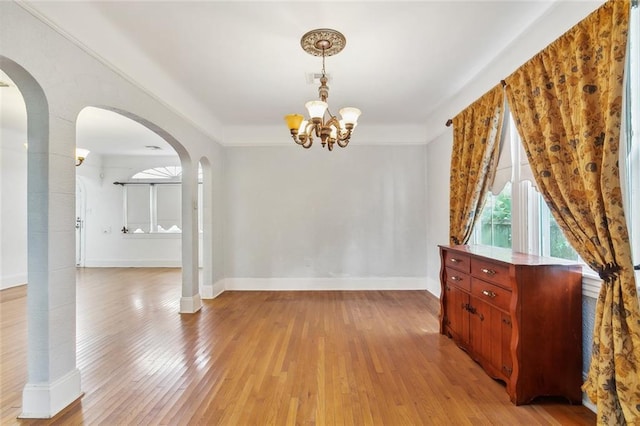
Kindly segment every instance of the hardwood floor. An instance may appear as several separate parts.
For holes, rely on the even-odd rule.
[[[0,424],[87,424],[124,425],[128,424],[313,425],[512,425],[595,424],[595,415],[584,407],[547,401],[540,404],[515,407],[509,401],[503,385],[491,379],[449,339],[438,334],[438,322],[432,299],[424,291],[319,292],[226,292],[214,300],[205,301],[201,312],[191,315],[179,315],[180,269],[143,269],[78,269],[77,302],[77,364],[82,373],[83,397],[53,419],[45,421],[20,420],[21,393],[26,380],[26,290],[24,286],[0,292],[0,404]]]

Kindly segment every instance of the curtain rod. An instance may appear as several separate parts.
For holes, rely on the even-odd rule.
[[[450,127],[452,124],[453,123],[452,119],[448,119],[445,124],[446,127]],[[501,80],[500,82],[504,88],[505,86],[506,88],[506,84],[505,80]],[[636,1],[638,0],[633,0]]]
[[[112,183],[115,185],[119,185],[123,186],[128,185],[158,185],[169,184],[178,185],[182,183],[181,181],[164,181],[142,182],[116,182],[118,181]],[[202,184],[202,182],[198,182],[198,184]]]

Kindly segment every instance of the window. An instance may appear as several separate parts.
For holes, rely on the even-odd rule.
[[[122,229],[122,233],[145,234],[162,234],[181,233],[182,217],[182,189],[181,182],[183,169],[179,166],[165,166],[144,170],[135,174],[126,182],[116,182],[123,186],[123,209],[124,225]],[[203,196],[202,187],[203,172],[200,166],[198,173],[198,204],[202,205]],[[201,233],[203,229],[203,209],[198,209],[198,228]]]
[[[536,191],[536,194],[539,199],[538,203],[539,207],[537,214],[538,218],[539,242],[540,246],[538,251],[542,256],[554,257],[582,262],[577,252],[572,247],[568,241],[551,213],[550,209],[544,201],[541,194]]]
[[[512,118],[510,117],[505,123],[495,181],[488,195],[480,217],[476,223],[472,239],[473,243],[513,249],[517,251],[577,261],[584,264],[567,240],[552,215],[541,194],[536,190],[533,175]]]
[[[151,231],[151,224],[150,191],[151,189],[149,185],[129,185],[124,187],[124,194],[126,200],[125,207],[125,223],[124,228],[129,230],[129,232],[142,233],[147,233]]]
[[[124,203],[124,225],[122,229],[123,233],[145,234],[150,233],[181,233],[181,182],[182,171],[180,166],[170,166],[150,169],[134,174],[128,182],[122,183]]]
[[[508,248],[512,248],[511,187],[511,183],[507,183],[502,191],[496,196],[490,192],[487,196],[481,215],[476,224],[475,235],[476,241],[480,244]]]

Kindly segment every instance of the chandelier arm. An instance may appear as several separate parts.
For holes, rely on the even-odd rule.
[[[329,114],[331,118],[327,121],[325,125],[328,127],[330,126],[334,126],[339,134],[341,130],[340,123],[338,119],[329,112]],[[327,111],[328,113],[328,108]]]
[[[303,138],[300,144],[303,148],[307,149],[311,147],[313,142],[313,133],[314,127],[316,127],[314,123],[310,122],[308,122],[305,127],[303,132],[306,136],[307,137]]]
[[[339,146],[343,148],[347,146],[348,145],[350,141],[350,137],[348,135],[345,139],[339,138],[336,141]]]
[[[346,147],[349,143],[352,132],[352,130],[348,129],[347,129],[345,133],[341,132],[338,133],[337,138],[337,142],[340,147]]]

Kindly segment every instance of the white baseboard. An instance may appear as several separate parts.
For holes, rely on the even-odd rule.
[[[602,281],[599,277],[588,275],[583,274],[582,285],[582,295],[593,298],[598,299],[601,286],[602,286]]]
[[[70,404],[82,396],[80,371],[76,368],[64,376],[52,383],[27,383],[23,389],[22,400],[22,412],[18,418],[24,418],[45,419],[52,418]]]
[[[287,291],[322,290],[326,291],[331,290],[427,290],[426,278],[422,277],[416,277],[378,278],[380,277],[366,278],[359,277],[357,278],[227,278],[223,280],[224,284],[224,290],[245,291]]]
[[[182,262],[179,260],[176,261],[172,260],[164,260],[142,259],[137,260],[135,259],[114,259],[112,260],[86,260],[84,266],[87,267],[168,267],[173,268],[182,266]]]
[[[21,274],[5,275],[0,278],[0,290],[18,286],[26,284],[28,277],[26,272]]]
[[[199,291],[200,289],[200,295],[202,299],[214,299],[225,291],[224,283],[224,279],[219,280],[212,285],[201,285]]]
[[[583,398],[582,402],[583,406],[584,406],[590,410],[595,413],[597,413],[597,406],[591,402],[591,401],[586,394],[583,393]]]

